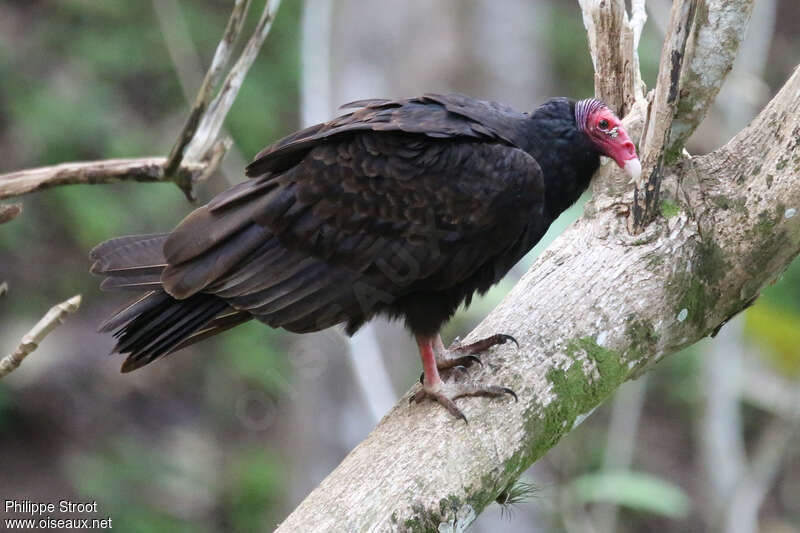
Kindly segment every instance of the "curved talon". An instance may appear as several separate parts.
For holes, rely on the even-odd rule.
[[[517,349],[521,348],[520,347],[519,343],[513,336],[505,334],[498,334],[499,337],[503,339],[503,344],[506,342],[511,341],[515,343]]]
[[[512,395],[516,403],[518,403],[518,398],[515,392],[511,389],[506,387],[502,387],[503,391],[507,394]]]
[[[468,367],[476,363],[483,367],[483,364],[480,358],[472,354],[468,354],[455,357],[437,359],[437,369],[440,371],[448,370],[458,366]]]
[[[417,403],[427,398],[437,402],[448,410],[452,415],[468,424],[468,420],[462,411],[454,403],[453,399],[440,392],[433,392],[422,389],[409,398],[409,403],[413,402]]]
[[[468,374],[467,367],[460,365],[453,367],[447,371],[449,376],[444,381],[449,381],[452,379],[457,382],[458,380],[462,378]]]
[[[460,358],[458,359],[463,360],[465,359],[471,361],[472,363],[476,363],[483,367],[483,364],[480,358],[474,355],[470,354]]]

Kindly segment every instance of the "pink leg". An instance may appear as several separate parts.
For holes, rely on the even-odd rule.
[[[416,338],[419,348],[423,366],[424,376],[423,385],[427,388],[437,388],[442,382],[438,371],[435,353],[435,347],[437,343],[443,347],[441,337],[437,335],[436,337],[431,337],[417,336]]]

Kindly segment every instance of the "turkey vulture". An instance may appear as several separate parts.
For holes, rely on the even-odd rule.
[[[514,393],[508,388],[442,381],[439,371],[478,361],[475,354],[512,339],[502,333],[471,344],[445,349],[438,331],[461,304],[469,304],[474,292],[484,293],[540,240],[551,223],[585,191],[604,154],[636,178],[641,169],[635,148],[617,117],[599,100],[550,99],[529,115],[503,105],[456,94],[428,94],[413,99],[356,101],[343,107],[356,109],[329,122],[304,129],[267,146],[245,170],[250,179],[231,187],[188,215],[171,233],[118,237],[96,246],[91,253],[93,273],[104,275],[102,289],[146,291],[143,296],[109,318],[99,331],[115,331],[116,351],[127,356],[121,371],[132,371],[161,357],[254,318],[270,326],[300,333],[316,331],[342,323],[349,335],[378,313],[403,320],[418,342],[424,370],[423,388],[413,399],[432,398],[463,419],[452,399],[462,396],[499,396]]]

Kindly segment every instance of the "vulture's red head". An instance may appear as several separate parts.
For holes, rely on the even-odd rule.
[[[638,158],[635,146],[624,129],[620,120],[602,101],[593,98],[578,101],[575,106],[575,116],[577,125],[585,132],[600,153],[612,159],[634,180],[638,179],[641,173],[641,165]]]

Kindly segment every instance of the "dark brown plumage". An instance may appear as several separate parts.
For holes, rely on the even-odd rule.
[[[93,273],[105,275],[102,288],[150,292],[109,319],[100,330],[116,330],[118,352],[129,354],[122,371],[134,370],[163,355],[253,318],[295,332],[312,332],[342,323],[351,334],[378,312],[402,319],[417,338],[433,339],[458,306],[495,283],[540,239],[552,221],[584,191],[599,163],[600,149],[589,133],[589,124],[576,124],[576,103],[565,99],[551,99],[529,116],[502,105],[457,95],[428,95],[405,100],[367,100],[349,104],[359,110],[295,133],[264,149],[247,168],[248,180],[229,189],[189,215],[169,234],[120,237],[99,245],[91,252]]]

